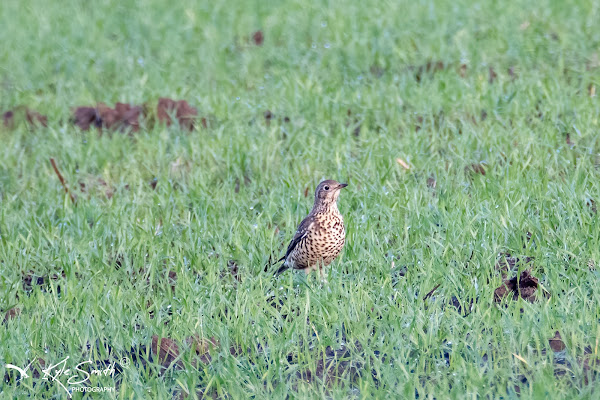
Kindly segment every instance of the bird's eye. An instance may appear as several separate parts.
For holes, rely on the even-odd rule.
[[[324,185],[324,189],[326,190],[329,190],[330,188],[330,187],[326,185],[325,187]]]

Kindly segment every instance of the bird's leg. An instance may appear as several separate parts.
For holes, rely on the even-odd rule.
[[[328,284],[327,277],[327,275],[325,271],[324,265],[321,263],[319,266],[319,274],[321,278],[323,284]]]

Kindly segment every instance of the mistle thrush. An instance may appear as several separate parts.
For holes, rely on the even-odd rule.
[[[340,253],[345,243],[345,230],[342,216],[337,208],[337,200],[341,189],[347,186],[334,180],[325,180],[319,184],[316,190],[314,204],[310,213],[300,224],[294,236],[287,249],[285,256],[278,261],[284,261],[282,267],[277,271],[277,275],[289,268],[304,270],[307,274],[312,270],[319,270],[321,276],[325,276],[323,268],[330,264]]]

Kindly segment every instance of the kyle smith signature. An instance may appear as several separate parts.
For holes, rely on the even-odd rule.
[[[92,364],[91,360],[82,362],[76,365],[74,370],[67,368],[66,363],[70,357],[68,356],[60,362],[42,369],[43,375],[42,380],[51,382],[55,382],[63,388],[67,393],[69,397],[72,397],[71,393],[68,388],[69,386],[82,385],[90,380],[91,375],[102,376],[109,376],[113,377],[115,372],[115,362],[111,363],[106,369],[91,369],[89,373],[81,368],[87,364]],[[6,369],[16,369],[20,374],[20,379],[25,379],[29,377],[27,372],[33,363],[33,361],[23,369],[11,364],[6,364]],[[61,381],[59,378],[63,376],[67,378],[66,382]]]

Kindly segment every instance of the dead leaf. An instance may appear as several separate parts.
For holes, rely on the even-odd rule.
[[[596,89],[594,84],[590,84],[588,87],[588,92],[590,97],[595,97],[596,95]]]
[[[467,74],[467,69],[468,69],[467,65],[463,63],[463,64],[460,65],[459,71],[459,75],[463,78],[465,78]]]
[[[406,170],[410,170],[410,165],[405,161],[401,158],[398,158],[397,157],[396,162]]]
[[[525,364],[528,365],[527,361],[524,358],[517,354],[513,353],[513,356]]]
[[[424,301],[431,297],[436,290],[441,286],[441,284],[437,284],[434,288],[427,293],[423,298],[423,302]]]

